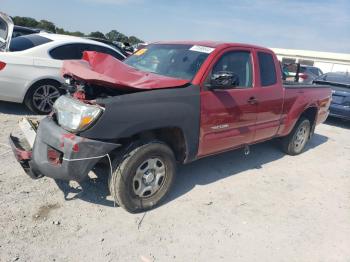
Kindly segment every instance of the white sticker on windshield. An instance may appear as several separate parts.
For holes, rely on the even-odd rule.
[[[214,48],[203,46],[196,45],[192,46],[189,50],[194,51],[205,53],[209,53],[208,54],[212,52],[213,50],[214,52]]]

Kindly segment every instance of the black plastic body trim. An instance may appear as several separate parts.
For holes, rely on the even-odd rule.
[[[186,155],[185,162],[193,161],[197,155],[199,142],[200,122],[200,86],[189,85],[188,87],[153,90],[121,95],[104,99],[98,99],[97,103],[104,105],[105,111],[101,117],[93,127],[79,134],[83,137],[107,141],[112,141],[124,138],[128,138],[145,131],[153,130],[163,128],[178,128],[182,130],[185,139],[186,149]]]
[[[51,117],[47,117],[40,122],[32,153],[32,158],[29,162],[29,164],[31,171],[38,176],[42,175],[57,179],[81,181],[85,179],[90,171],[103,157],[97,158],[96,157],[105,155],[111,151],[121,146],[120,144],[108,143],[96,140],[87,139],[70,133],[60,127],[53,121]],[[61,152],[63,157],[62,163],[56,165],[50,162],[48,158],[48,149],[54,149]],[[85,160],[73,161],[68,161],[64,159],[72,160],[83,159]]]

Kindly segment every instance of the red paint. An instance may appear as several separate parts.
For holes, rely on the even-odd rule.
[[[76,136],[76,135],[71,133],[67,133],[63,135],[61,139],[60,148],[64,148],[65,142],[64,140],[66,139],[72,141],[72,151],[74,152],[78,152],[79,150],[79,143],[74,142],[76,141],[78,137],[79,138],[78,141],[79,142],[79,140],[85,140],[81,138]]]
[[[63,134],[60,141],[61,141],[59,146],[61,147],[59,148],[64,148],[65,143],[65,139],[73,141],[76,139],[76,135],[71,133],[65,133],[67,134]]]
[[[209,155],[256,143],[276,137],[289,134],[302,113],[311,106],[317,109],[316,123],[320,123],[324,121],[328,115],[328,110],[330,102],[331,90],[326,88],[285,89],[283,86],[280,68],[277,58],[273,52],[265,48],[255,46],[238,44],[208,44],[208,46],[217,48],[212,52],[191,83],[202,86],[201,97],[201,119],[200,138],[198,157]],[[226,52],[235,50],[238,51],[251,51],[253,62],[253,88],[219,90],[212,91],[205,88],[204,83],[216,61]],[[263,87],[260,82],[260,70],[257,55],[258,50],[273,54],[276,69],[277,79],[277,83],[271,86]],[[255,97],[258,103],[253,105],[247,102],[250,97]],[[224,127],[217,129],[212,129],[217,126]]]
[[[72,150],[74,152],[78,152],[79,150],[79,146],[76,142],[74,145],[73,143]]]
[[[237,147],[243,144],[249,144],[253,141],[254,131],[254,126],[256,122],[257,106],[247,103],[248,99],[256,94],[254,88],[242,89],[210,90],[204,89],[204,81],[202,81],[201,102],[201,124],[200,137],[199,156],[211,154]],[[206,79],[212,68],[225,52],[237,50],[233,47],[226,47],[215,51],[215,55],[211,60],[205,75],[202,79]],[[251,47],[242,47],[238,50],[245,51],[250,51]],[[217,129],[218,125],[222,127]]]
[[[76,135],[71,133],[67,133],[63,135],[63,139],[64,138],[71,140],[74,140],[76,136]]]
[[[316,123],[321,123],[326,119],[330,102],[331,90],[326,88],[285,89],[282,84],[280,66],[276,56],[271,50],[261,47],[243,44],[211,42],[183,42],[160,42],[166,44],[201,45],[214,48],[193,79],[190,83],[201,87],[200,97],[201,101],[199,145],[198,157],[217,153],[270,139],[274,137],[283,136],[289,134],[302,113],[310,107],[317,109]],[[63,69],[63,73],[88,82],[108,86],[113,88],[130,89],[154,89],[167,88],[184,85],[189,81],[139,71],[128,66],[108,55],[94,52],[84,52],[84,60],[76,61],[65,61]],[[223,90],[208,90],[204,84],[212,68],[221,56],[228,51],[243,51],[250,51],[252,55],[253,75],[253,84],[251,88],[240,89],[236,88]],[[274,85],[266,87],[261,85],[259,64],[257,58],[258,50],[273,54],[276,71],[277,81]],[[252,104],[247,101],[252,97],[257,100],[257,104]],[[73,140],[75,136],[66,138]]]
[[[85,92],[81,91],[76,91],[73,95],[73,97],[79,100],[84,101],[86,99]]]
[[[47,158],[50,163],[57,166],[58,165],[62,164],[62,153],[53,148],[48,148],[47,153]]]
[[[16,158],[18,161],[22,161],[29,160],[32,158],[32,151],[28,151],[22,150],[18,148],[15,148],[15,150],[13,150]]]
[[[10,145],[15,156],[17,160],[21,162],[22,161],[26,161],[31,159],[32,157],[32,151],[27,151],[20,148],[16,146],[12,139],[12,136],[10,136],[9,142],[10,140]]]
[[[6,67],[6,63],[1,61],[0,62],[0,71],[4,69]]]
[[[154,73],[143,72],[129,66],[109,55],[96,52],[88,52],[84,52],[83,60],[69,60],[64,62],[62,72],[63,75],[70,75],[76,79],[83,80],[87,83],[101,85],[121,89],[157,89],[181,86],[189,83],[189,80],[185,80],[153,74]]]

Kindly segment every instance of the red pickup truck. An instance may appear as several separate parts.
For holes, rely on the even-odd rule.
[[[109,188],[116,202],[130,212],[138,212],[154,207],[163,199],[174,181],[177,163],[183,164],[211,155],[239,148],[248,149],[250,145],[274,138],[280,138],[283,150],[290,155],[296,155],[302,152],[305,145],[314,132],[316,125],[327,119],[331,96],[331,89],[325,86],[289,84],[283,84],[279,61],[271,50],[261,47],[243,44],[208,42],[160,42],[148,46],[121,62],[108,55],[94,52],[85,52],[82,60],[66,61],[62,69],[67,83],[62,87],[67,93],[55,101],[53,113],[41,121],[37,129],[31,123],[24,136],[33,142],[29,143],[11,134],[10,139],[16,157],[30,176],[34,178],[45,176],[60,179],[81,181],[86,178],[95,165],[107,159],[111,165],[106,165],[106,175],[110,175]]]

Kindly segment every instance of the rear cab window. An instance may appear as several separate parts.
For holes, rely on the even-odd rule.
[[[277,83],[277,79],[276,70],[274,59],[272,54],[266,52],[260,51],[259,50],[257,54],[258,56],[260,75],[261,86],[265,87],[273,85]]]
[[[13,52],[22,51],[30,49],[34,47],[38,46],[51,42],[52,40],[43,36],[37,34],[34,34],[30,35],[20,36],[12,39],[10,45],[10,51]]]

